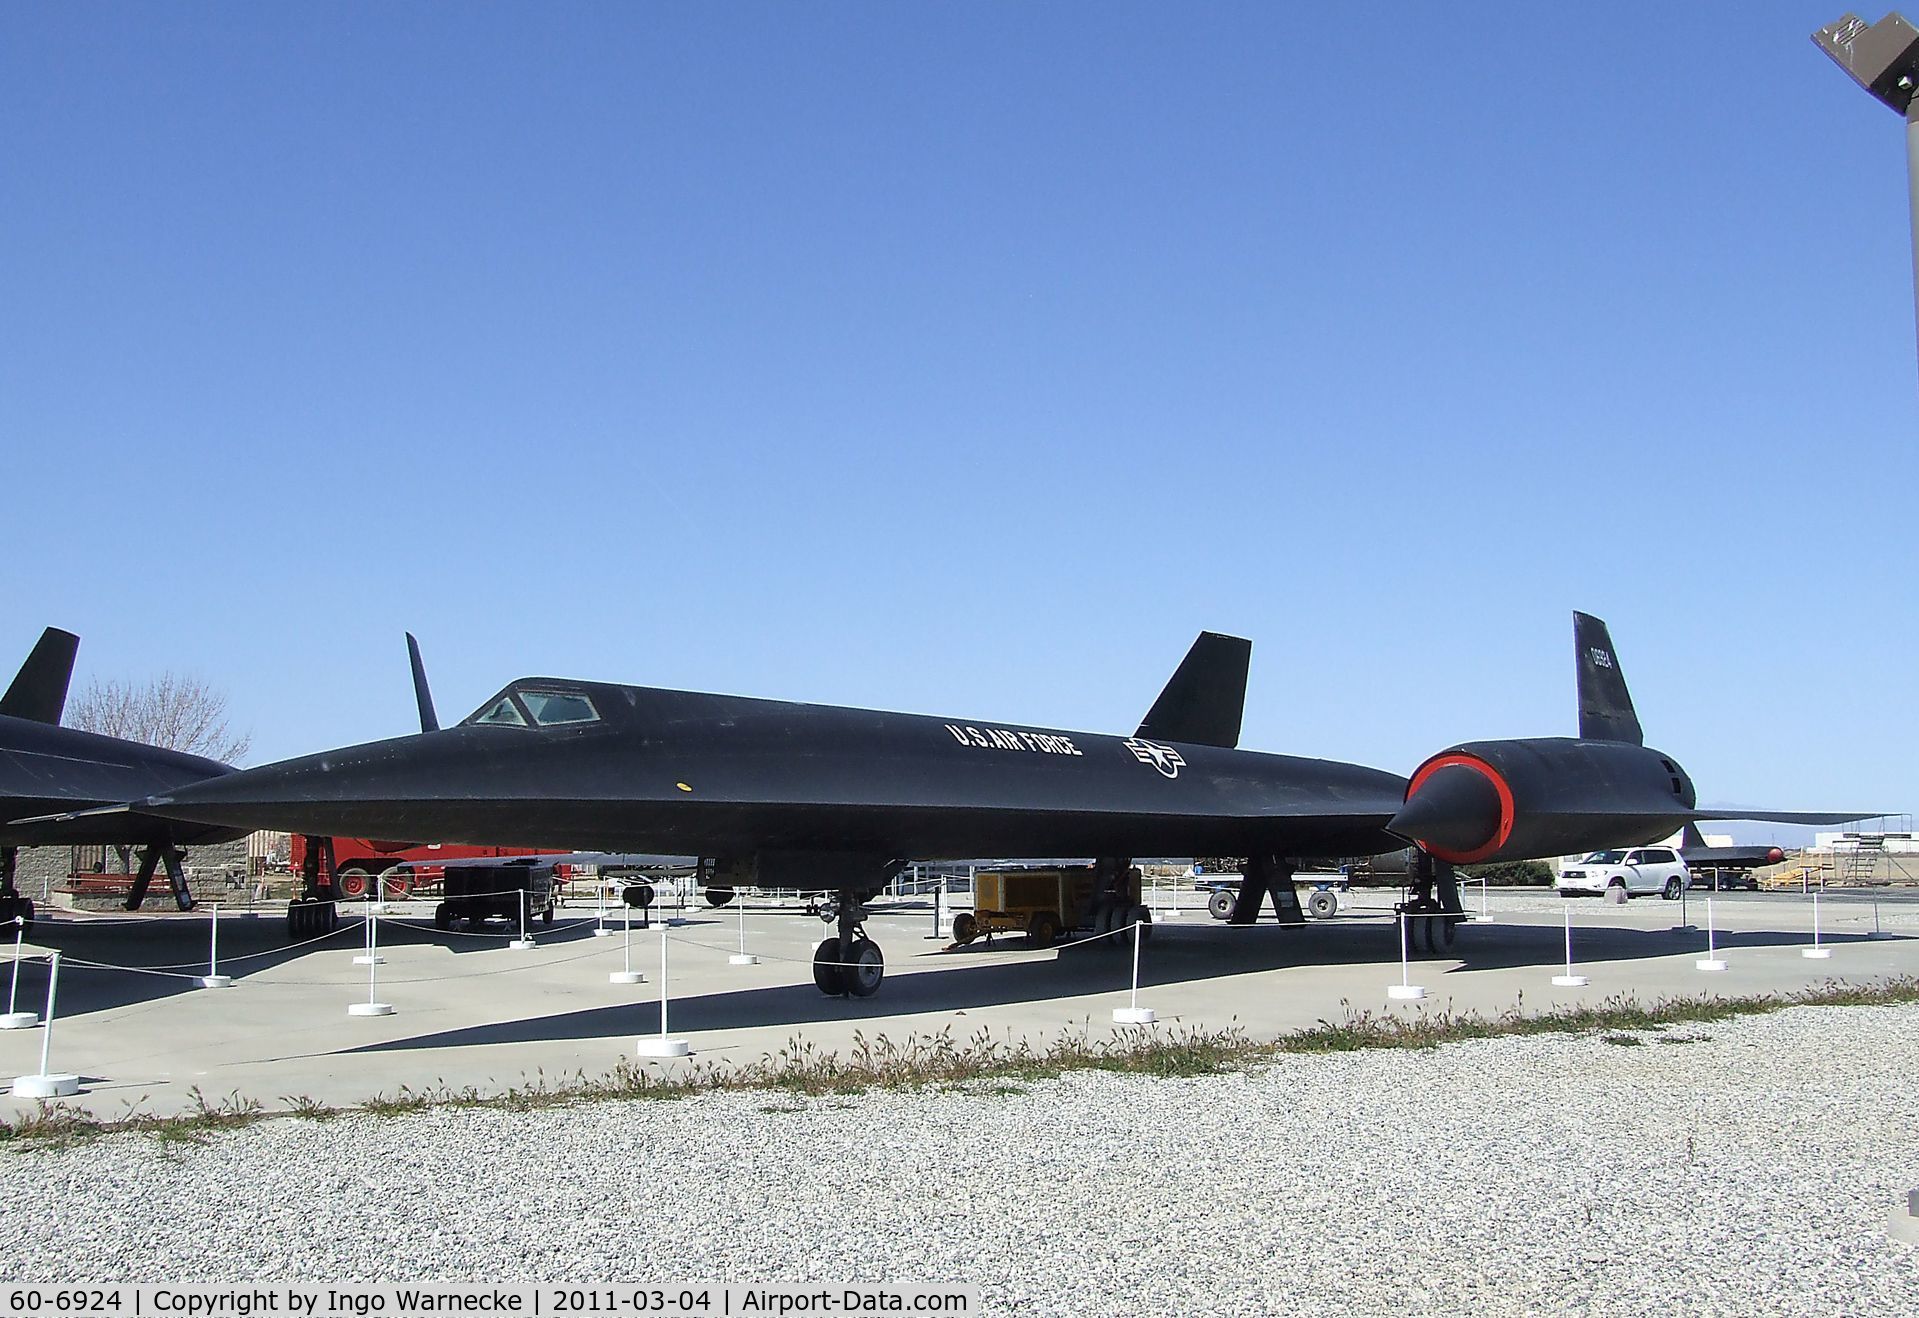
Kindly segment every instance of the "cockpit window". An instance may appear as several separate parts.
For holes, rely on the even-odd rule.
[[[599,716],[590,700],[584,694],[523,689],[517,692],[537,725],[544,726],[598,722]]]
[[[470,723],[482,725],[497,725],[526,726],[526,720],[510,696],[502,696],[498,701],[487,709],[468,720]]]

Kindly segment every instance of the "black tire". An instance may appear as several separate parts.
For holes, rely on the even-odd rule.
[[[1676,877],[1669,877],[1662,891],[1662,899],[1668,901],[1675,901],[1679,899],[1682,885],[1681,880]]]
[[[1150,909],[1142,904],[1124,912],[1125,917],[1120,923],[1123,934],[1122,941],[1130,944],[1132,933],[1130,926],[1139,924],[1138,937],[1142,943],[1150,942],[1152,935],[1152,919]]]
[[[880,948],[872,940],[862,937],[854,942],[851,954],[846,959],[856,964],[841,969],[841,976],[846,992],[855,997],[870,997],[879,990],[884,978],[884,959]]]
[[[1051,912],[1040,912],[1034,916],[1028,926],[1027,939],[1029,946],[1043,949],[1051,946],[1058,938],[1060,931],[1059,919]]]
[[[551,926],[554,920],[555,913],[555,909],[553,905],[549,903],[541,913],[541,923],[545,926]]]
[[[297,898],[289,904],[287,911],[287,930],[289,941],[302,942],[313,935],[312,927],[315,904],[306,899]]]
[[[640,909],[644,910],[652,905],[656,896],[655,891],[651,885],[642,883],[627,886],[622,893],[622,900],[630,908]]]
[[[822,993],[834,997],[845,996],[846,990],[843,969],[838,963],[841,959],[839,938],[829,937],[821,942],[816,948],[813,961],[813,972],[816,985]]]
[[[1329,890],[1316,890],[1309,895],[1306,904],[1307,912],[1315,918],[1321,919],[1330,918],[1336,913],[1338,905],[1337,896]]]
[[[1207,902],[1209,915],[1216,920],[1225,920],[1229,918],[1235,904],[1234,893],[1224,889],[1217,889],[1212,892]]]
[[[734,889],[726,887],[719,887],[709,886],[703,890],[702,895],[707,904],[713,907],[724,907],[733,901],[736,894]]]
[[[448,931],[452,928],[453,920],[450,910],[445,902],[441,902],[436,906],[433,918],[435,927],[442,931]]]
[[[963,946],[969,944],[978,937],[979,930],[976,916],[968,912],[963,912],[955,916],[953,923],[953,939],[955,943]]]
[[[1094,938],[1100,938],[1110,933],[1118,910],[1117,904],[1109,899],[1102,898],[1095,901],[1091,922],[1091,930]]]

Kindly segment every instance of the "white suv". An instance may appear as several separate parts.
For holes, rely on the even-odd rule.
[[[1579,894],[1602,895],[1611,887],[1623,888],[1628,897],[1657,893],[1667,900],[1677,900],[1690,881],[1688,869],[1674,849],[1663,847],[1644,847],[1630,850],[1605,850],[1592,853],[1559,873],[1557,887],[1563,898]]]

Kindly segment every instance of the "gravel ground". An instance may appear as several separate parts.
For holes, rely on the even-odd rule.
[[[1919,1312],[1919,1248],[1888,1240],[1886,1214],[1919,1179],[1912,1082],[1919,1073],[1919,1007],[1814,1008],[1639,1035],[1640,1047],[1590,1037],[1484,1040],[1440,1049],[1283,1058],[1248,1073],[1175,1081],[1087,1073],[1008,1092],[873,1094],[850,1099],[719,1093],[675,1102],[618,1102],[530,1115],[446,1109],[393,1119],[276,1120],[189,1146],[123,1136],[71,1149],[0,1153],[11,1280],[238,1281],[533,1280],[977,1282],[990,1312],[1043,1314],[1524,1312],[1798,1314]]]

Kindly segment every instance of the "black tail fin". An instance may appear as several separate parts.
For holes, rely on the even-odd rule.
[[[1707,845],[1700,830],[1695,822],[1688,822],[1682,830],[1681,847],[1686,849],[1695,848],[1703,850]]]
[[[1579,715],[1579,738],[1643,745],[1643,734],[1605,623],[1592,615],[1574,612],[1574,623]]]
[[[0,714],[55,725],[61,721],[79,641],[77,635],[50,627],[45,630],[0,701]]]
[[[1251,649],[1250,640],[1208,632],[1201,633],[1139,727],[1136,736],[1228,748],[1236,747],[1240,734]]]
[[[432,732],[440,730],[437,717],[416,638],[409,631],[406,636],[414,688],[422,732]]]

